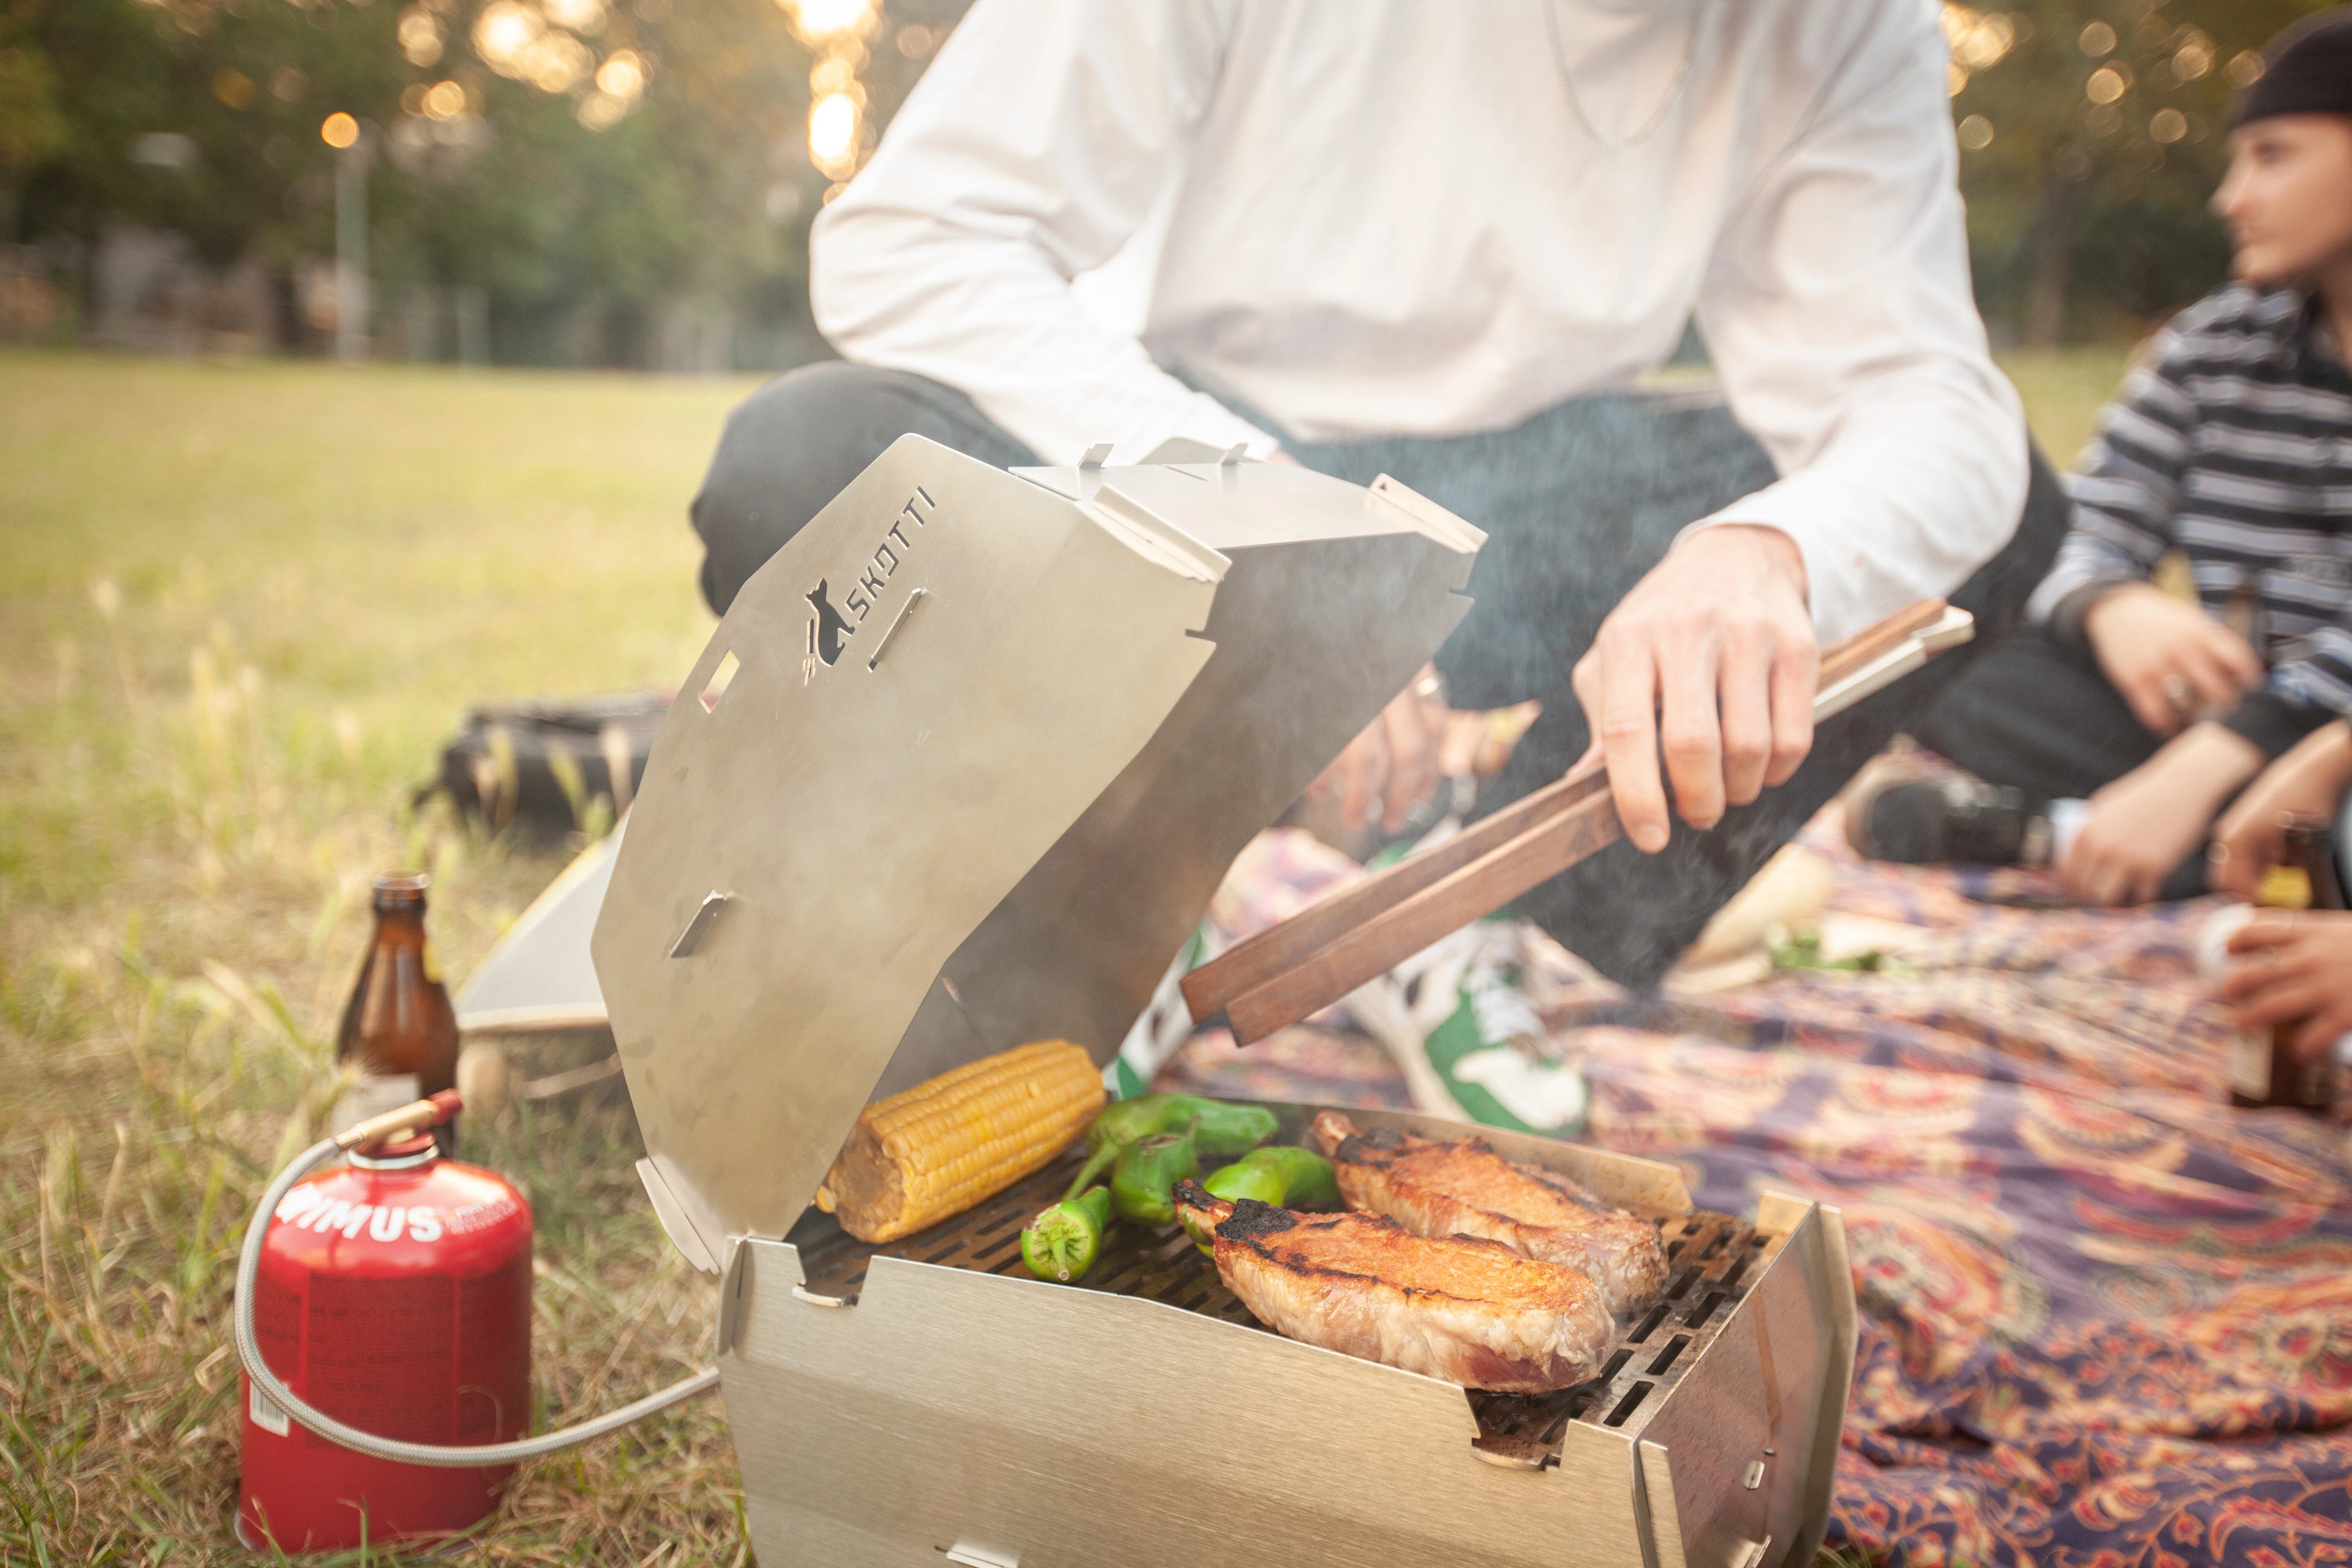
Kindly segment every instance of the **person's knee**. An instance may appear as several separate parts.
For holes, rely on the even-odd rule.
[[[729,415],[705,481],[690,508],[691,521],[708,552],[699,581],[711,608],[723,614],[741,584],[893,442],[910,431],[999,466],[1026,460],[1026,450],[987,420],[963,395],[919,375],[829,361],[794,370],[761,386]]]

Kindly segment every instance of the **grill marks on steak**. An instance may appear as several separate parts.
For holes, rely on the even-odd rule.
[[[1364,1214],[1300,1215],[1249,1200],[1228,1204],[1187,1181],[1175,1189],[1180,1215],[1211,1232],[1220,1277],[1254,1314],[1288,1338],[1474,1387],[1519,1394],[1569,1387],[1591,1377],[1614,1325],[1593,1283],[1574,1268],[1526,1258],[1496,1242],[1467,1237],[1420,1237],[1383,1216]]]
[[[1314,1118],[1314,1142],[1333,1161],[1341,1194],[1351,1206],[1389,1216],[1414,1236],[1484,1237],[1530,1258],[1565,1265],[1589,1275],[1612,1313],[1639,1309],[1654,1300],[1668,1277],[1665,1258],[1655,1224],[1603,1203],[1573,1181],[1554,1172],[1506,1160],[1481,1138],[1441,1142],[1389,1128],[1360,1133],[1346,1115],[1326,1110]]]

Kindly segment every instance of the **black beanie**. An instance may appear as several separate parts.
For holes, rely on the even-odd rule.
[[[2233,125],[2278,115],[2316,113],[2352,114],[2352,6],[2340,6],[2300,21],[2279,35],[2265,50],[2266,64],[2263,76],[2244,91],[2232,116]]]

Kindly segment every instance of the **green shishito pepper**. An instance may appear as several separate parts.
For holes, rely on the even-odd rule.
[[[1336,1209],[1342,1205],[1331,1162],[1309,1149],[1286,1146],[1262,1147],[1213,1173],[1202,1185],[1211,1194],[1229,1198],[1249,1197],[1295,1210],[1317,1211]],[[1267,1196],[1259,1189],[1270,1186],[1274,1195]],[[1234,1185],[1243,1190],[1226,1191],[1226,1185]]]
[[[1121,1151],[1149,1137],[1176,1132],[1196,1122],[1196,1153],[1229,1159],[1263,1145],[1276,1134],[1278,1125],[1275,1112],[1265,1106],[1234,1103],[1184,1094],[1160,1094],[1111,1103],[1097,1115],[1087,1132],[1088,1159],[1066,1193],[1072,1197],[1084,1191],[1115,1163]]]
[[[1108,1188],[1097,1186],[1077,1197],[1060,1202],[1040,1213],[1020,1234],[1020,1252],[1025,1265],[1039,1278],[1072,1283],[1084,1277],[1094,1262],[1111,1216],[1112,1194]]]
[[[1298,1210],[1332,1210],[1342,1205],[1331,1163],[1309,1149],[1284,1146],[1260,1148],[1212,1173],[1202,1184],[1211,1194],[1232,1201],[1249,1198],[1276,1206]],[[1213,1251],[1211,1238],[1186,1226],[1203,1252]]]
[[[1124,1219],[1155,1226],[1166,1225],[1176,1217],[1171,1190],[1177,1182],[1198,1176],[1197,1123],[1181,1133],[1157,1133],[1128,1145],[1116,1157],[1110,1188],[1115,1210]]]

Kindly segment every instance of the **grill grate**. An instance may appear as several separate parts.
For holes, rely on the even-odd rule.
[[[1475,1447],[1497,1462],[1531,1467],[1556,1464],[1566,1425],[1575,1419],[1633,1436],[1727,1321],[1751,1277],[1759,1277],[1779,1241],[1727,1215],[1696,1210],[1663,1222],[1671,1277],[1661,1299],[1643,1312],[1621,1318],[1614,1343],[1596,1378],[1567,1389],[1533,1396],[1465,1391],[1480,1426]],[[814,1211],[795,1233],[808,1294],[835,1300],[854,1300],[876,1255],[1021,1279],[1031,1278],[1018,1253],[1018,1232],[1030,1218],[1060,1195],[1081,1163],[1076,1152],[962,1215],[894,1243],[861,1243]],[[1270,1333],[1233,1294],[1180,1227],[1159,1232],[1118,1224],[1087,1279],[1071,1288],[1148,1299]]]

